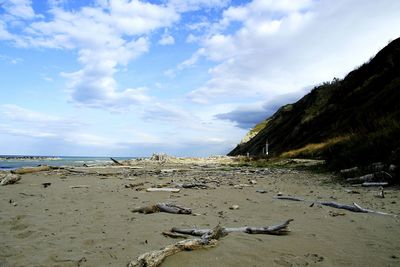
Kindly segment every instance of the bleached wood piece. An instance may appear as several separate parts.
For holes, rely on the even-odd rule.
[[[21,176],[16,174],[9,173],[7,174],[1,178],[0,185],[3,186],[11,184],[14,184],[18,182],[21,178]]]
[[[36,167],[25,167],[16,169],[11,171],[11,173],[16,174],[24,174],[40,172],[44,171],[48,171],[52,169],[50,166],[40,166]]]
[[[189,208],[182,207],[171,203],[157,203],[157,204],[133,209],[132,212],[137,212],[147,214],[158,212],[163,212],[175,214],[191,214],[192,210]]]
[[[180,192],[180,189],[176,188],[169,188],[166,187],[162,188],[147,188],[146,191],[149,192],[169,192],[176,193]]]

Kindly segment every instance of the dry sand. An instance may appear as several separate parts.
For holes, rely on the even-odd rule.
[[[292,170],[221,166],[217,164],[161,164],[146,162],[137,162],[142,168],[75,168],[89,173],[114,173],[110,175],[83,174],[60,171],[43,172],[23,175],[19,184],[0,187],[0,266],[124,266],[142,253],[160,248],[177,240],[165,237],[160,233],[174,227],[188,227],[211,228],[220,222],[222,226],[265,226],[275,224],[290,218],[295,219],[290,225],[291,233],[286,236],[256,235],[233,233],[223,238],[216,247],[177,254],[166,259],[162,266],[364,266],[400,266],[400,218],[370,214],[357,213],[316,205],[309,207],[308,203],[277,200],[272,198],[279,192],[302,197],[312,200],[324,200],[350,204],[355,202],[366,208],[392,213],[400,215],[400,190],[388,188],[384,199],[373,197],[378,189],[355,188],[360,194],[347,194],[344,186],[333,182],[334,176]],[[169,187],[195,179],[208,181],[209,189],[183,189],[178,193],[138,191],[134,188],[125,188],[126,184],[144,182],[144,188],[169,183]],[[199,216],[158,213],[145,215],[130,212],[135,207],[153,204],[159,202],[170,202],[191,208]],[[255,180],[257,184],[239,189],[233,185],[248,184],[250,180]],[[69,188],[74,185],[87,185],[88,188]],[[240,206],[236,211],[228,208],[235,204]],[[52,183],[47,188],[41,185],[46,182]],[[267,193],[257,193],[261,188]]]

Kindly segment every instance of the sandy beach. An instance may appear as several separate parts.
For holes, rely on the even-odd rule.
[[[166,267],[183,266],[400,266],[400,218],[367,213],[357,213],[316,204],[310,207],[309,203],[273,199],[279,192],[285,195],[301,197],[313,201],[333,201],[345,204],[356,203],[368,209],[394,214],[400,214],[400,190],[390,187],[385,189],[385,198],[374,197],[380,191],[376,188],[353,187],[338,183],[336,176],[329,174],[320,174],[285,168],[262,168],[234,166],[229,160],[184,161],[180,162],[131,161],[129,166],[75,167],[73,172],[60,169],[22,175],[19,183],[0,187],[0,266],[124,266],[143,253],[160,248],[178,241],[161,234],[173,227],[185,227],[212,228],[219,223],[225,227],[254,226],[268,226],[293,218],[289,227],[291,231],[288,235],[280,236],[233,233],[221,239],[216,247],[180,253],[167,258],[162,265]],[[163,213],[144,214],[131,212],[134,208],[160,202],[168,202],[191,208],[196,215],[182,215]],[[181,188],[179,193],[145,191],[151,187],[164,187],[179,188],[183,183],[203,182],[208,188]],[[234,205],[238,205],[238,209],[230,209]],[[51,183],[46,188],[42,183]]]

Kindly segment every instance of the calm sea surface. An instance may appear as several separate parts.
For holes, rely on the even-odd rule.
[[[100,165],[108,163],[112,163],[109,157],[69,157],[65,156],[55,157],[45,157],[37,159],[33,158],[34,159],[25,158],[23,159],[15,157],[24,157],[22,156],[16,156],[0,155],[0,170],[16,169],[22,167],[31,167],[40,165],[63,166],[81,166],[85,164],[89,166],[94,165]],[[122,160],[131,159],[135,157],[113,157],[114,159],[118,160]],[[11,157],[7,159],[6,157]]]

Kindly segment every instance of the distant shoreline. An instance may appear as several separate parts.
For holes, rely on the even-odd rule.
[[[9,156],[0,156],[0,160],[59,160],[62,158],[55,156],[15,156],[11,155]]]

